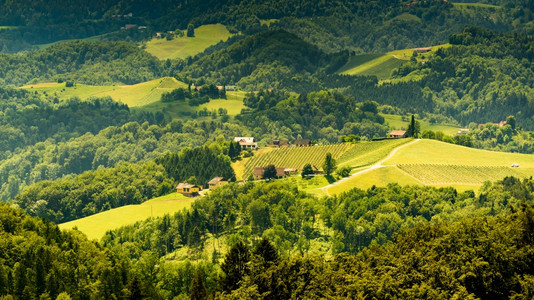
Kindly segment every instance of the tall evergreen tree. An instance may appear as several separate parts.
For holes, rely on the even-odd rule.
[[[258,256],[261,257],[263,266],[264,268],[268,268],[270,265],[275,264],[279,261],[279,256],[277,251],[270,241],[264,238],[254,247],[253,254]]]
[[[130,283],[128,287],[129,292],[128,299],[131,300],[136,300],[143,299],[143,295],[141,289],[141,284],[138,278],[136,277],[134,277],[132,281]]]
[[[263,178],[266,179],[270,179],[275,178],[277,174],[275,166],[271,164],[266,167],[263,174]]]
[[[207,292],[203,282],[201,270],[197,270],[194,275],[191,283],[190,292],[190,299],[193,300],[201,300],[206,299],[207,295]]]
[[[189,25],[188,23],[187,32],[187,37],[193,37],[195,36],[194,29],[194,25],[190,23]]]
[[[241,241],[233,246],[230,250],[226,256],[225,260],[221,266],[221,268],[225,274],[221,282],[221,286],[224,291],[229,292],[239,287],[239,283],[248,272],[248,263],[250,259],[250,253],[248,247]]]

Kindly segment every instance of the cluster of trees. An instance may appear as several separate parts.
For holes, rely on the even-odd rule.
[[[3,100],[0,106],[0,144],[1,158],[6,158],[9,152],[14,152],[17,148],[21,148],[52,138],[57,141],[65,141],[82,135],[88,132],[95,134],[108,126],[121,125],[134,120],[142,120],[146,115],[136,115],[131,113],[126,105],[118,103],[109,98],[92,98],[85,101],[75,98],[60,102],[46,99],[25,90],[11,89],[0,89],[0,96]]]
[[[65,178],[52,181],[41,181],[27,187],[15,197],[13,203],[31,215],[47,219],[57,223],[61,223],[77,219],[117,207],[133,204],[139,204],[154,197],[166,194],[172,191],[174,181],[168,177],[164,168],[152,162],[141,164],[122,163],[112,168],[102,168],[95,171],[89,171],[72,178]]]
[[[191,149],[186,147],[178,153],[168,153],[155,161],[163,166],[171,178],[178,182],[187,182],[191,184],[197,184],[206,187],[208,182],[215,176],[222,177],[228,180],[235,180],[235,173],[231,166],[231,161],[229,156],[224,153],[223,147],[212,147],[204,146]]]
[[[251,108],[243,111],[236,118],[262,135],[271,135],[275,138],[299,135],[325,142],[337,142],[340,135],[348,135],[353,134],[369,138],[386,136],[387,128],[384,124],[384,118],[378,114],[377,103],[370,101],[358,102],[353,97],[331,92],[324,91],[291,96],[283,92],[269,91],[261,91],[255,94],[248,94],[243,102]]]
[[[72,299],[93,298],[108,299],[119,298],[129,295],[129,283],[132,279],[129,275],[128,261],[120,257],[113,252],[100,246],[96,243],[88,241],[82,233],[75,231],[60,231],[57,225],[45,219],[30,217],[21,210],[12,208],[4,203],[0,203],[0,242],[3,246],[0,262],[0,297],[8,299]]]
[[[187,89],[183,88],[179,88],[167,93],[167,92],[162,94],[161,99],[162,102],[187,101],[188,104],[192,106],[197,106],[209,102],[210,99],[226,98],[226,92],[224,88],[219,91],[218,87],[212,84],[207,85],[200,86],[198,91],[196,88],[191,92],[191,86]]]
[[[0,85],[12,84],[17,85],[23,85],[33,80],[46,81],[56,81],[62,78],[66,78],[82,83],[98,85],[119,83],[126,84],[134,84],[158,78],[169,72],[164,70],[166,66],[156,58],[132,44],[124,42],[104,42],[71,41],[56,44],[41,50],[32,51],[24,54],[0,54],[0,63],[3,67],[0,71]]]

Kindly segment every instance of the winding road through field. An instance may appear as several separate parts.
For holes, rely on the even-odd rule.
[[[394,156],[397,152],[399,150],[407,146],[411,145],[420,141],[420,139],[416,139],[408,143],[402,145],[393,149],[386,157],[365,169],[357,172],[347,177],[343,178],[340,180],[328,185],[321,188],[329,197],[330,195],[328,189],[354,177],[379,168],[384,167],[383,163],[387,160]]]

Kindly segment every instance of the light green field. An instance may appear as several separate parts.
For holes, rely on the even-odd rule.
[[[262,154],[257,154],[245,163],[243,174],[239,174],[238,177],[243,178],[247,178],[253,171],[255,167],[264,167],[272,164],[277,167],[292,168],[299,169],[309,163],[316,166],[318,169],[322,169],[326,155],[329,151],[335,160],[338,158],[352,146],[351,144],[338,144],[334,145],[315,146],[305,147],[292,147],[276,149]]]
[[[382,163],[382,167],[359,173],[350,178],[328,188],[328,194],[338,194],[356,187],[364,189],[374,186],[384,186],[390,183],[396,182],[402,185],[414,184],[421,185],[428,185],[437,187],[452,186],[459,191],[472,190],[477,191],[485,181],[495,181],[500,180],[507,176],[522,178],[534,176],[534,155],[487,151],[460,146],[432,140],[421,140],[399,149],[393,156]],[[520,165],[515,168],[510,167],[514,162]]]
[[[176,37],[172,40],[169,41],[164,38],[158,39],[154,38],[146,44],[146,51],[162,60],[179,58],[183,59],[189,56],[193,56],[202,52],[207,48],[221,41],[225,41],[232,35],[223,24],[213,24],[211,25],[203,25],[195,29],[195,37],[190,38],[185,35],[185,31],[183,37]]]
[[[186,197],[180,194],[174,193],[153,199],[138,205],[130,205],[117,208],[73,221],[58,225],[62,229],[68,229],[76,227],[82,232],[86,234],[89,239],[99,239],[109,230],[114,229],[140,221],[144,220],[150,217],[157,217],[178,212],[185,208],[189,208],[191,204],[195,199]]]
[[[517,163],[522,167],[534,167],[534,154],[521,154],[489,151],[465,147],[434,140],[423,139],[416,143],[399,150],[393,157],[384,162],[385,165],[414,164],[430,164],[453,165],[480,166],[497,166],[510,167],[513,163]]]
[[[17,26],[0,26],[0,30],[11,30],[16,29],[19,27]]]
[[[431,124],[427,121],[423,120],[419,120],[421,127],[421,132],[425,130],[440,131],[447,135],[455,135],[460,128],[459,126],[446,124]],[[406,121],[402,120],[402,116],[396,115],[385,114],[381,114],[389,125],[391,129],[404,130],[407,128],[409,121],[410,116],[406,116]]]
[[[278,21],[278,19],[263,19],[265,20],[260,20],[260,25],[267,25],[265,26],[270,27],[271,24]]]
[[[486,8],[497,9],[501,7],[499,6],[490,4],[478,3],[453,3],[454,7],[459,9],[472,8]]]
[[[180,87],[188,87],[185,83],[177,81],[176,79],[169,77],[165,77],[133,85],[107,86],[94,86],[82,84],[77,84],[73,87],[66,88],[64,83],[43,83],[23,86],[22,88],[29,90],[33,90],[50,95],[55,95],[60,99],[67,99],[73,97],[78,97],[81,99],[86,99],[90,97],[102,97],[109,96],[116,100],[126,104],[131,107],[143,106],[160,100],[162,94],[173,90]]]
[[[393,20],[413,21],[417,22],[421,22],[421,20],[418,16],[411,14],[407,13],[403,13],[403,14],[397,16],[392,19]],[[390,23],[391,21],[387,22]]]
[[[389,54],[368,54],[353,56],[349,60],[338,72],[345,75],[375,75],[379,79],[385,79],[390,77],[392,70],[399,67],[407,61],[398,57],[388,53]]]
[[[328,190],[328,194],[332,195],[336,195],[354,188],[367,189],[374,185],[378,187],[388,186],[387,184],[396,182],[402,185],[422,185],[422,183],[416,179],[408,175],[395,166],[388,166],[386,167],[378,168],[365,173],[359,176],[352,177],[342,182],[341,184],[332,186]]]
[[[500,180],[507,176],[512,176],[522,178],[534,176],[534,168],[524,167],[515,168],[500,166],[477,166],[455,165],[412,164],[408,165],[398,165],[399,168],[408,174],[416,178],[423,183],[427,185],[442,185],[461,184],[480,185],[486,181],[493,181]]]
[[[206,104],[201,105],[200,108],[201,109],[205,107],[210,111],[214,110],[218,110],[219,108],[223,108],[228,111],[228,115],[233,116],[238,115],[244,107],[243,100],[246,93],[241,91],[227,91],[226,93],[227,99],[215,99]]]
[[[411,139],[392,139],[388,140],[365,142],[360,142],[352,145],[352,147],[337,159],[338,166],[349,166],[355,168],[369,165],[375,163],[384,158],[395,148],[413,140]]]

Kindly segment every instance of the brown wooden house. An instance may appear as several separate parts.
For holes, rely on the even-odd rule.
[[[266,167],[255,167],[253,171],[253,174],[254,180],[258,180],[263,179],[263,177]],[[282,178],[286,176],[286,168],[276,168],[276,178]]]

